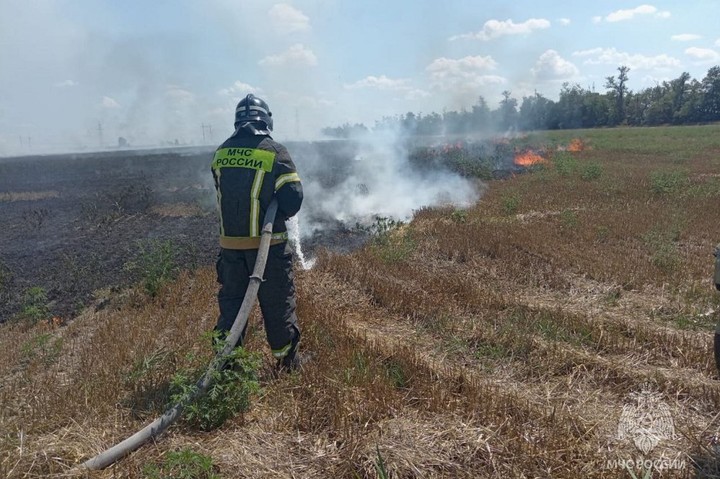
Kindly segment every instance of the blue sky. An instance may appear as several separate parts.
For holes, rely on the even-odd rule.
[[[153,145],[176,139],[185,144],[202,143],[203,125],[212,125],[212,137],[206,128],[206,143],[219,142],[231,132],[234,104],[249,91],[264,97],[274,111],[276,139],[317,138],[320,128],[348,122],[372,125],[377,118],[411,111],[424,113],[469,107],[482,95],[493,109],[506,89],[518,100],[536,91],[555,100],[563,81],[604,92],[605,77],[616,74],[618,65],[629,65],[630,89],[636,90],[678,77],[684,70],[699,81],[720,59],[719,1],[670,2],[612,1],[599,2],[427,0],[302,0],[279,2],[264,0],[71,0],[0,0],[0,155],[28,151],[28,137],[34,151],[48,152],[98,148],[101,140],[97,125],[102,124],[102,144],[112,147],[122,135],[134,145]]]

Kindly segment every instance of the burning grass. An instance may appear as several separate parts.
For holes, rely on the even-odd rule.
[[[716,136],[682,128],[583,132],[584,148],[549,153],[550,164],[531,173],[491,184],[481,203],[460,213],[453,208],[421,209],[412,221],[348,255],[321,254],[313,270],[298,272],[299,314],[304,331],[303,348],[314,357],[301,374],[271,379],[269,358],[258,316],[253,317],[248,347],[265,355],[260,371],[260,390],[248,412],[207,433],[182,425],[115,465],[90,477],[147,477],[147,464],[161,464],[171,451],[192,451],[210,459],[220,477],[378,477],[379,463],[389,477],[504,477],[605,478],[629,477],[621,462],[642,457],[632,440],[618,438],[618,426],[631,393],[650,387],[669,410],[676,436],[664,439],[644,457],[673,467],[655,471],[653,477],[719,477],[714,442],[720,431],[717,415],[720,393],[711,353],[713,311],[720,310],[720,299],[711,284],[712,250],[720,235],[720,225],[712,215],[720,193],[713,183],[718,171]],[[112,295],[65,326],[21,323],[0,325],[0,473],[7,477],[65,477],[72,466],[137,430],[162,410],[173,372],[207,361],[211,346],[201,335],[212,328],[216,316],[214,272],[207,267],[163,285],[153,298],[138,290]],[[680,156],[684,181],[669,189],[657,185],[678,183],[654,172],[676,171]],[[573,146],[560,133],[547,141]]]

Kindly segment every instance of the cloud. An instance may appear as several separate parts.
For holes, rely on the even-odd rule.
[[[269,11],[269,15],[271,23],[276,31],[287,34],[297,32],[305,32],[311,29],[309,17],[299,10],[287,4],[281,3],[273,6]]]
[[[720,48],[720,38],[715,41],[715,46],[719,46]]]
[[[460,39],[476,39],[485,41],[508,35],[516,35],[529,34],[536,30],[549,28],[551,24],[547,19],[537,19],[533,18],[521,23],[515,23],[510,19],[504,21],[494,20],[486,21],[481,31],[462,34],[453,36],[448,39],[452,41]]]
[[[652,56],[647,56],[639,54],[632,54],[625,52],[620,52],[613,48],[597,48],[593,49],[573,52],[573,56],[586,58],[583,63],[591,65],[611,65],[616,66],[621,65],[625,65],[633,69],[643,69],[647,70],[659,68],[677,68],[681,66],[681,62],[676,58],[663,54]]]
[[[333,107],[335,106],[335,102],[322,95],[298,95],[295,93],[287,91],[278,91],[274,96],[274,100],[280,104],[293,108],[310,109],[320,110]]]
[[[607,15],[604,19],[608,22],[615,22],[632,20],[639,16],[643,16],[652,15],[659,18],[668,18],[672,15],[667,11],[660,11],[653,5],[644,4],[631,9],[623,9],[615,11]]]
[[[421,89],[411,89],[406,92],[404,98],[410,101],[417,100],[429,97],[431,95],[428,91]]]
[[[120,106],[118,102],[112,98],[107,96],[103,96],[101,101],[101,105],[103,108],[112,109],[120,108]]]
[[[602,21],[602,17],[600,16],[593,16],[592,18],[592,22],[596,24],[601,23]]]
[[[409,80],[405,79],[391,79],[384,75],[377,77],[372,75],[351,84],[345,84],[343,88],[350,89],[357,89],[366,88],[382,90],[406,90],[410,89]]]
[[[676,35],[672,35],[671,38],[672,41],[677,41],[684,42],[697,40],[703,37],[699,36],[701,35],[693,34],[678,34]]]
[[[544,52],[538,59],[535,65],[530,71],[537,80],[565,80],[577,76],[579,72],[578,68],[571,62],[562,58],[557,51],[551,49]]]
[[[59,82],[55,83],[54,86],[60,88],[67,88],[77,86],[79,85],[79,83],[69,79]]]
[[[428,97],[431,94],[425,90],[416,88],[411,85],[411,81],[407,79],[396,79],[390,78],[384,75],[378,77],[374,76],[370,76],[350,84],[343,85],[345,89],[349,90],[366,89],[372,89],[382,91],[391,91],[403,93],[403,99],[412,101]]]
[[[244,96],[249,93],[260,95],[264,94],[263,93],[262,89],[240,81],[235,81],[231,87],[219,90],[218,93],[223,96],[232,96],[230,97]]]
[[[700,61],[705,62],[715,62],[720,61],[720,54],[716,51],[711,49],[694,47],[690,47],[685,50],[686,54]]]
[[[497,66],[497,62],[490,56],[469,56],[459,59],[451,59],[443,57],[435,59],[426,69],[430,76],[431,83],[434,87],[446,90],[456,88],[474,88],[492,84],[499,84],[507,82],[505,78],[495,75],[489,75],[485,72],[495,70]]]
[[[559,18],[558,21],[561,25],[566,26],[570,24],[571,24],[571,20],[568,18]]]
[[[308,49],[301,44],[295,44],[281,54],[268,56],[260,60],[259,64],[263,66],[314,66],[318,63],[316,55],[309,49]]]

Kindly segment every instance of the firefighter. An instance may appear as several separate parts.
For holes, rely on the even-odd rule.
[[[266,102],[250,93],[238,103],[235,113],[234,132],[215,152],[211,168],[216,190],[220,219],[220,251],[217,262],[217,277],[220,287],[218,298],[220,314],[215,329],[224,335],[229,331],[241,306],[257,256],[264,214],[273,197],[277,199],[278,207],[263,281],[259,288],[258,297],[268,341],[279,370],[292,371],[300,366],[299,352],[300,332],[296,315],[296,299],[293,275],[293,255],[287,241],[288,237],[285,221],[299,212],[303,198],[302,185],[294,164],[286,148],[272,139],[273,121],[272,114]],[[247,324],[241,335],[241,343],[246,334]]]

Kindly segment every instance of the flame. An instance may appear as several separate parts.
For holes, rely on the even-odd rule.
[[[579,138],[578,138],[571,140],[567,147],[567,151],[574,152],[580,152],[584,150],[585,148],[585,144],[583,140]]]
[[[517,154],[514,159],[515,165],[520,166],[531,166],[540,164],[544,164],[547,162],[542,156],[530,151],[528,151],[523,153]]]

